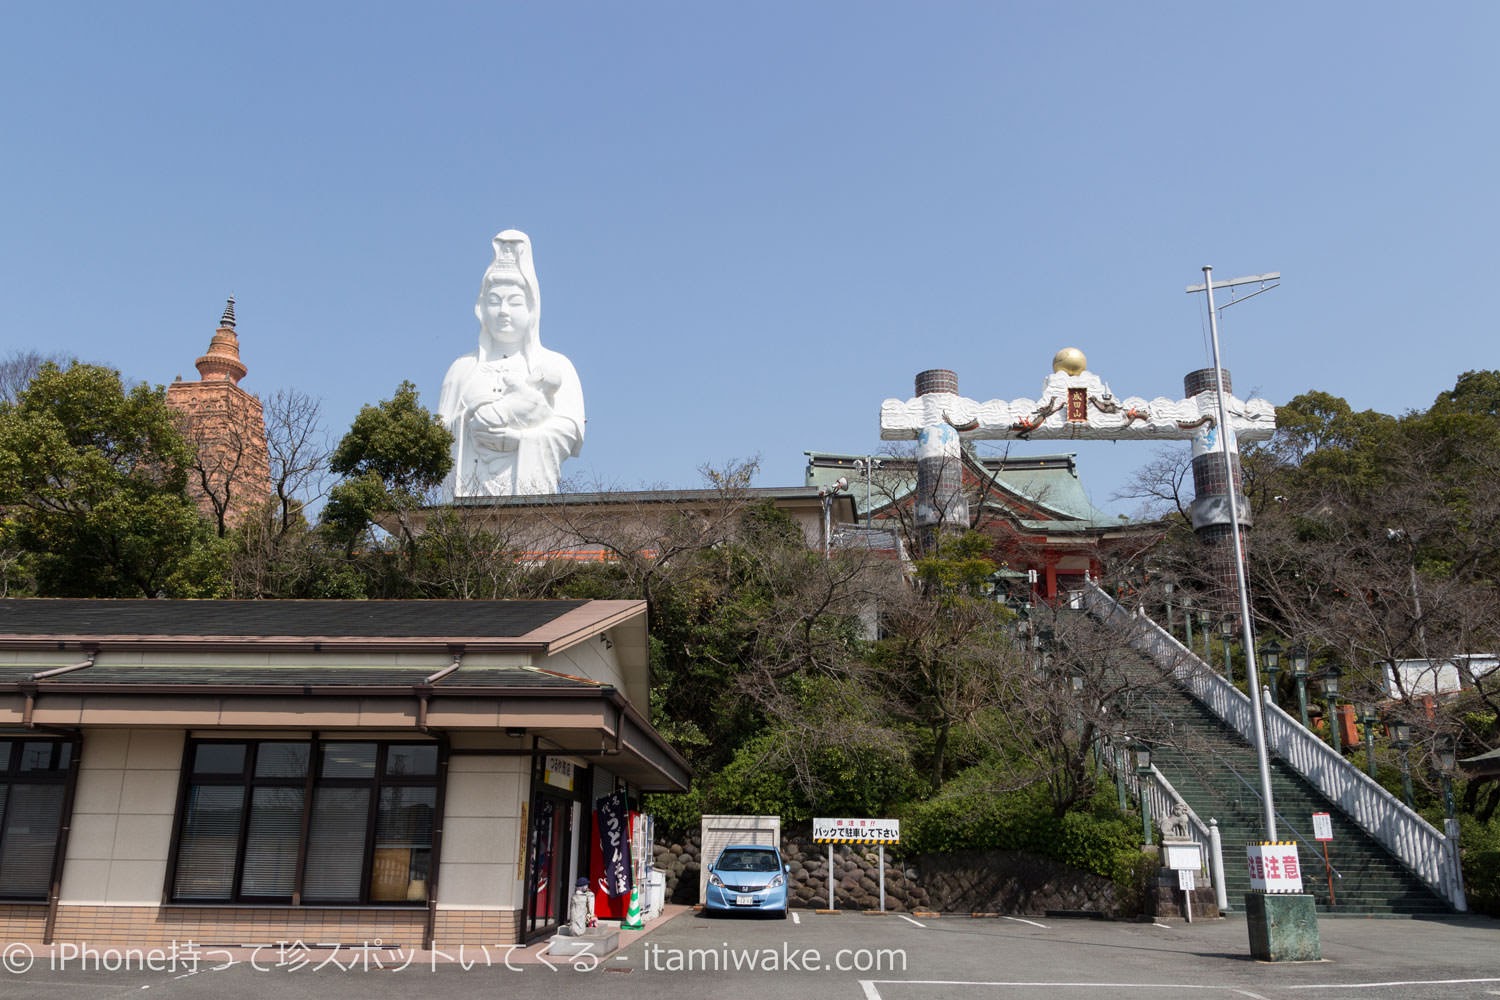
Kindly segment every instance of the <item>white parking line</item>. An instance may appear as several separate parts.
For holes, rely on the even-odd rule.
[[[1258,1000],[1266,1000],[1258,994],[1244,989],[1221,985],[1058,981],[964,981],[930,980],[860,980],[860,985],[866,1000],[884,1000],[876,984],[903,986],[945,986],[1055,989],[1166,990],[1185,990],[1229,992]]]
[[[925,927],[925,924],[922,923],[913,918],[903,914],[895,914],[902,919],[918,927]]]
[[[1003,916],[1003,919],[1026,924],[1043,929],[1047,929],[1047,925],[1033,921],[1010,916]]]
[[[1474,978],[1468,979],[1423,980],[1329,984],[1290,985],[1284,988],[1291,990],[1373,988],[1401,986],[1418,986],[1472,984],[1483,983],[1500,983],[1500,978]]]

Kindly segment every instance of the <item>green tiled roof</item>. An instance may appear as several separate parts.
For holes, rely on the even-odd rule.
[[[983,460],[969,452],[968,459],[977,474],[980,468],[994,477],[994,489],[1015,495],[1056,515],[1045,519],[1018,519],[1022,525],[1037,530],[1060,531],[1097,529],[1130,523],[1093,506],[1079,478],[1074,454],[1066,454]],[[907,497],[916,486],[915,458],[908,457],[878,459],[883,463],[868,478],[862,466],[855,465],[866,457],[810,451],[806,477],[808,486],[831,486],[840,476],[848,479],[848,492],[861,516]],[[1005,504],[992,497],[987,503],[992,508],[1005,509]]]

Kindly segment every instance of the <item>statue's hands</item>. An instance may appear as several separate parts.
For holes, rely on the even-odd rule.
[[[502,400],[483,405],[474,411],[470,419],[470,432],[477,445],[490,450],[506,452],[517,450],[521,434],[520,429],[509,426],[509,411]]]
[[[523,432],[519,429],[503,427],[495,428],[487,428],[476,424],[471,431],[473,439],[479,447],[494,451],[507,452],[516,450],[522,437]]]

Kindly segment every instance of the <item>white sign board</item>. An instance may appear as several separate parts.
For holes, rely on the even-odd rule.
[[[1200,845],[1195,842],[1163,843],[1163,867],[1174,870],[1183,870],[1188,869],[1196,871],[1202,868],[1202,857]]]
[[[847,818],[814,818],[813,823],[813,840],[817,843],[886,844],[897,844],[900,840],[900,825],[897,819]]]
[[[1312,816],[1315,841],[1333,841],[1333,835],[1331,823],[1331,815],[1326,812],[1316,812]]]
[[[1267,842],[1247,846],[1247,859],[1252,891],[1271,893],[1299,893],[1303,892],[1300,867],[1295,842]]]
[[[545,784],[570,792],[574,790],[575,768],[573,763],[561,757],[551,756],[545,756],[544,761],[543,780]]]
[[[1179,889],[1186,891],[1192,891],[1196,888],[1195,883],[1196,871],[1189,869],[1180,869],[1178,872]]]

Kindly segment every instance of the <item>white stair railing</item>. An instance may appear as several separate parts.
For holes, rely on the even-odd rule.
[[[1211,825],[1217,822],[1211,817],[1207,824],[1185,801],[1167,778],[1153,764],[1149,781],[1143,780],[1136,768],[1121,765],[1121,755],[1128,761],[1128,746],[1114,744],[1105,736],[1100,742],[1105,749],[1108,770],[1124,783],[1129,793],[1141,803],[1141,807],[1160,828],[1162,817],[1171,815],[1180,804],[1185,810],[1189,821],[1188,837],[1199,845],[1203,868],[1200,873],[1207,876],[1216,893],[1216,902],[1222,911],[1228,911],[1221,843]]]
[[[1263,700],[1267,748],[1293,769],[1457,911],[1467,912],[1456,844],[1268,699]],[[1084,593],[1085,608],[1100,619],[1123,629],[1131,645],[1171,672],[1182,686],[1247,741],[1254,742],[1250,698],[1217,673],[1150,618],[1129,612],[1090,580]]]

